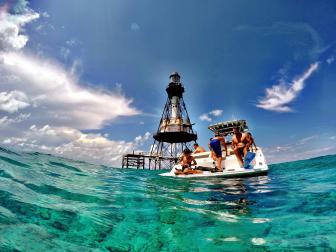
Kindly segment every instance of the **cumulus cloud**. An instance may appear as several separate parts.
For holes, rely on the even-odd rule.
[[[210,111],[209,114],[214,116],[217,117],[222,115],[223,111],[224,110],[217,109],[216,110]]]
[[[33,11],[28,9],[22,14],[16,15],[12,15],[8,13],[6,8],[4,5],[0,10],[0,51],[10,51],[22,49],[26,44],[28,40],[28,36],[20,33],[20,30],[27,24],[38,18],[39,18],[39,14]]]
[[[85,134],[81,133],[79,137],[75,140],[57,147],[53,150],[56,154],[71,158],[75,155],[77,158],[91,162],[97,163],[97,162],[109,165],[112,165],[116,167],[120,167],[122,157],[125,153],[129,153],[133,151],[140,152],[142,151],[141,146],[144,142],[148,140],[148,132],[143,136],[141,136],[141,140],[138,138],[133,141],[128,142],[126,141],[118,141],[110,140],[98,134]]]
[[[202,114],[199,118],[200,120],[205,121],[212,122],[214,118],[214,117],[218,117],[222,115],[223,111],[224,110],[218,109],[214,109],[216,110],[213,110],[207,113]]]
[[[0,103],[3,99],[0,109],[12,112],[29,105],[28,100],[35,105],[30,110],[32,115],[30,120],[37,120],[45,124],[52,121],[54,125],[59,125],[73,127],[81,129],[99,129],[106,123],[120,116],[129,116],[139,114],[137,110],[131,107],[132,99],[128,99],[120,94],[116,94],[106,91],[91,90],[80,85],[76,77],[71,75],[62,67],[39,59],[22,54],[12,53],[3,54],[4,62],[0,67],[0,80],[3,84],[1,89],[5,90],[0,97]]]
[[[199,120],[211,122],[212,121],[212,117],[211,119],[208,114],[202,114],[199,118],[201,119]]]
[[[19,136],[13,137],[2,138],[2,143],[11,146],[19,146],[23,149],[45,152],[70,158],[74,158],[90,162],[116,166],[120,167],[122,155],[133,151],[142,151],[141,147],[150,139],[151,134],[147,132],[142,136],[138,136],[132,141],[116,141],[107,138],[107,135],[84,133],[76,129],[67,127],[54,127],[47,125],[40,127],[33,125],[26,131]]]
[[[293,110],[289,106],[290,103],[294,101],[303,89],[305,85],[305,81],[312,75],[312,73],[316,71],[320,63],[316,62],[316,63],[310,65],[310,66],[302,75],[295,79],[290,83],[286,83],[283,81],[280,82],[280,84],[273,85],[271,88],[267,88],[265,97],[261,98],[256,106],[263,109],[278,112],[292,112]]]
[[[0,127],[9,126],[11,124],[19,123],[26,120],[26,119],[30,117],[30,116],[29,112],[28,114],[19,114],[18,116],[14,117],[13,118],[8,116],[4,116],[1,118],[0,119]]]
[[[0,110],[5,111],[9,113],[13,113],[19,111],[17,110],[23,109],[29,106],[30,105],[28,101],[28,99],[25,93],[20,91],[14,90],[13,91],[7,92],[0,92]]]
[[[139,135],[141,136],[137,136],[134,140],[135,143],[140,146],[151,138],[152,134],[150,132],[146,132],[143,136]]]
[[[25,0],[16,5],[19,11],[14,14],[9,14],[5,6],[0,9],[0,137],[0,143],[16,147],[18,146],[26,150],[41,151],[73,158],[74,157],[91,162],[109,164],[120,164],[120,159],[122,155],[133,150],[138,150],[150,137],[150,133],[137,137],[132,141],[116,141],[109,139],[107,135],[84,133],[83,130],[101,129],[107,124],[122,116],[132,116],[141,113],[132,106],[132,99],[127,97],[121,92],[113,92],[108,90],[88,88],[80,82],[76,74],[81,61],[75,61],[71,69],[67,69],[52,59],[39,57],[25,52],[24,48],[29,38],[24,32],[23,27],[38,18],[39,14],[28,8]],[[66,42],[68,46],[74,46],[74,40]],[[43,13],[43,17],[49,16]]]

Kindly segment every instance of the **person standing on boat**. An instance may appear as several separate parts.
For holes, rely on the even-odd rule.
[[[193,154],[195,154],[205,152],[205,149],[202,147],[198,145],[200,144],[196,143],[194,145],[194,150]]]
[[[212,154],[213,158],[215,155],[216,159],[216,171],[222,172],[223,171],[222,164],[222,148],[221,146],[223,145],[225,150],[226,156],[229,156],[230,154],[227,149],[226,142],[224,137],[219,135],[220,134],[216,134],[214,138],[211,139],[209,145],[211,149]]]
[[[234,134],[232,138],[232,148],[238,160],[241,167],[243,167],[244,162],[243,159],[247,151],[246,140],[247,142],[246,135],[240,132],[240,128],[238,127],[237,127],[233,129],[233,132]]]

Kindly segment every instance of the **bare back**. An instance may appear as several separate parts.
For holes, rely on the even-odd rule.
[[[193,153],[196,154],[196,153],[200,153],[205,152],[205,149],[200,146],[198,146]]]

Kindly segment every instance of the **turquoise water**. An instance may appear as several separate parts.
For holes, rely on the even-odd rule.
[[[218,178],[185,180],[160,177],[156,171],[116,169],[68,160],[38,153],[18,153],[0,148],[0,251],[241,251],[336,251],[336,156],[327,156],[304,161],[272,165],[268,176],[239,179],[222,179]]]

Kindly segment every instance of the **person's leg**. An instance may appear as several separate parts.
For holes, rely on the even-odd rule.
[[[216,155],[213,150],[212,152],[211,150],[211,157],[215,162],[216,160]]]
[[[219,171],[223,171],[222,166],[222,156],[218,157],[217,158],[217,168]]]
[[[244,158],[249,150],[246,146],[243,148],[243,152],[244,156]]]
[[[234,152],[238,160],[241,167],[243,167],[243,161],[242,156],[239,150],[240,149],[235,149]]]
[[[198,174],[203,172],[199,170],[197,170],[189,169],[187,174]]]

